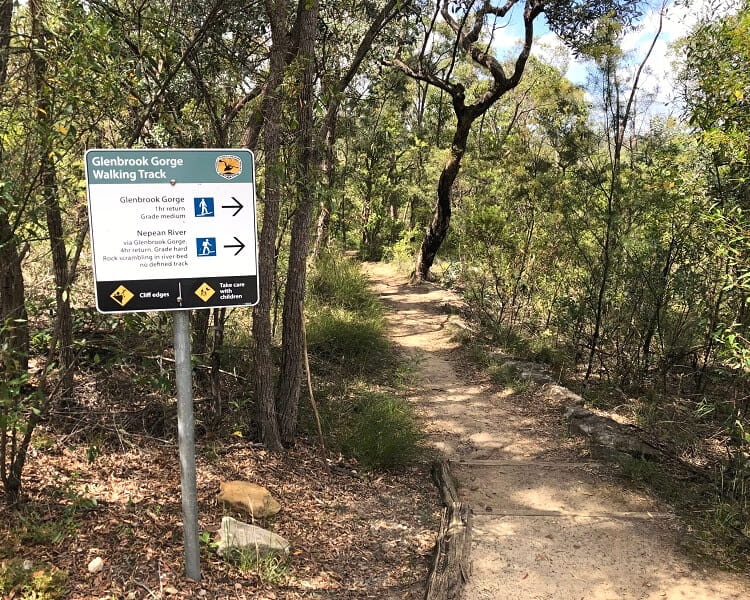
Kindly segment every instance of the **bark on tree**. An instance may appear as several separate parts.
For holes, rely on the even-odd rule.
[[[29,338],[27,316],[25,305],[25,293],[21,259],[15,235],[8,220],[6,212],[0,210],[0,345],[7,348],[0,356],[0,370],[11,379],[27,371],[28,363]]]
[[[271,317],[273,305],[273,285],[276,269],[276,240],[279,222],[281,189],[283,182],[280,150],[281,142],[280,120],[283,99],[280,88],[283,81],[289,42],[287,31],[287,4],[285,0],[266,0],[265,5],[271,27],[272,43],[269,58],[269,70],[263,103],[264,145],[266,164],[262,227],[258,243],[260,292],[258,304],[254,307],[252,328],[254,351],[255,416],[260,438],[267,448],[277,451],[282,449],[275,406],[274,370],[272,356],[273,339]]]
[[[27,316],[25,305],[25,293],[20,248],[7,210],[0,210],[0,347],[7,346],[7,351],[0,356],[0,369],[11,378],[27,371],[29,338]],[[0,5],[0,98],[4,98],[7,77],[13,4],[13,0],[1,0]],[[4,157],[0,153],[0,164]]]
[[[58,345],[56,355],[62,383],[59,388],[61,400],[67,405],[71,400],[73,388],[73,369],[74,355],[73,348],[72,313],[70,299],[70,285],[72,278],[69,269],[63,224],[62,212],[58,199],[57,173],[50,136],[52,124],[51,117],[53,110],[47,78],[47,65],[45,57],[49,35],[43,22],[44,15],[43,4],[40,0],[30,0],[29,5],[32,21],[32,37],[34,45],[32,56],[33,73],[37,104],[36,119],[39,126],[40,138],[40,155],[39,159],[41,192],[44,206],[54,273],[56,308],[55,329]]]
[[[302,379],[303,353],[302,312],[298,309],[304,301],[310,232],[317,183],[314,123],[315,45],[319,8],[317,0],[300,0],[297,23],[299,32],[298,57],[300,64],[300,93],[297,100],[299,131],[298,135],[299,145],[296,181],[299,199],[292,224],[289,261],[282,319],[282,357],[277,408],[279,413],[279,425],[282,441],[290,445],[293,441],[296,431],[299,398]]]
[[[439,180],[437,190],[437,200],[433,212],[433,216],[417,255],[414,279],[418,281],[424,281],[429,279],[429,272],[438,251],[448,232],[451,216],[451,198],[453,185],[458,175],[462,158],[465,152],[471,125],[475,119],[463,109],[460,110],[451,148],[451,154],[442,171]]]

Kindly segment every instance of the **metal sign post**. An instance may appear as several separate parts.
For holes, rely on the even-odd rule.
[[[180,462],[185,564],[186,576],[200,581],[198,520],[189,311],[214,307],[253,306],[258,300],[254,157],[247,149],[193,150],[119,150],[89,150],[85,156],[91,241],[97,310],[104,313],[174,311],[174,347],[176,366],[178,441]]]
[[[195,456],[192,375],[189,311],[176,311],[174,315],[174,346],[176,370],[178,442],[180,461],[185,568],[186,575],[196,581],[200,581],[199,546],[196,473]]]

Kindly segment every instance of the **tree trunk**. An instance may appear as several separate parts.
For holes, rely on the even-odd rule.
[[[253,311],[252,329],[254,349],[255,417],[261,441],[271,450],[282,449],[275,409],[272,346],[273,341],[271,315],[276,267],[276,241],[279,220],[281,188],[283,184],[280,150],[281,139],[280,126],[283,96],[279,90],[283,82],[288,42],[286,29],[287,13],[285,0],[266,0],[266,8],[272,29],[272,46],[270,51],[268,83],[264,100],[264,146],[266,161],[263,220],[259,243],[259,258],[258,273],[260,285],[259,300]]]
[[[208,348],[208,329],[211,310],[195,310],[192,315],[192,343],[193,355],[204,358]]]
[[[20,252],[17,239],[12,227],[8,210],[0,210],[0,348],[8,348],[0,354],[0,369],[7,377],[12,378],[27,371],[28,367],[29,333],[25,301],[25,291]],[[0,98],[5,98],[13,6],[13,0],[0,0]],[[0,146],[0,169],[3,158]]]
[[[409,1],[403,2],[399,0],[388,0],[381,10],[372,21],[361,41],[350,65],[346,72],[336,83],[332,88],[330,95],[331,99],[322,126],[320,137],[325,143],[325,157],[322,167],[322,172],[326,175],[327,183],[326,193],[321,205],[321,212],[319,216],[315,242],[312,257],[314,261],[318,259],[320,253],[328,242],[330,222],[333,209],[333,195],[335,191],[335,145],[337,134],[336,130],[338,111],[345,91],[358,71],[362,62],[371,49],[376,38],[385,26],[389,22],[410,5]]]
[[[471,125],[475,119],[474,115],[469,115],[467,110],[458,114],[458,119],[451,149],[451,154],[440,175],[437,191],[437,199],[433,214],[432,220],[424,238],[417,256],[412,282],[428,281],[430,277],[430,270],[434,262],[435,257],[448,232],[451,216],[451,198],[453,185],[458,175],[462,158],[465,152]]]
[[[33,71],[37,102],[36,120],[39,127],[40,139],[40,181],[50,245],[54,274],[56,303],[55,336],[58,340],[57,357],[61,380],[59,389],[63,404],[70,404],[73,387],[73,367],[74,355],[73,351],[72,314],[70,300],[70,284],[72,279],[68,263],[61,208],[58,199],[57,174],[50,137],[53,108],[50,99],[50,90],[46,80],[47,72],[46,54],[48,34],[43,22],[43,8],[40,0],[32,0],[29,4],[32,21],[32,36],[35,45],[32,54]]]
[[[325,143],[325,158],[322,165],[322,171],[326,179],[325,189],[323,193],[324,197],[320,204],[320,213],[317,224],[315,241],[312,254],[312,260],[317,261],[323,249],[327,246],[331,219],[333,208],[333,196],[336,192],[335,155],[336,126],[339,102],[337,98],[332,100],[327,113],[323,128]]]
[[[641,377],[647,377],[650,366],[651,348],[652,339],[655,334],[662,317],[662,310],[667,298],[667,291],[669,284],[669,278],[673,263],[677,244],[677,241],[673,233],[667,252],[663,267],[660,274],[659,282],[659,286],[654,292],[654,308],[645,333],[642,349],[641,372]]]
[[[8,214],[4,211],[0,211],[0,348],[7,348],[0,353],[0,370],[10,379],[27,372],[28,366],[29,337],[27,315],[25,305],[25,293],[21,259],[17,246],[15,235],[8,220]]]
[[[304,301],[306,282],[306,272],[311,223],[316,190],[316,157],[313,128],[314,124],[315,44],[318,16],[318,0],[301,0],[298,19],[299,33],[299,52],[298,57],[301,62],[301,91],[297,101],[299,130],[299,154],[297,176],[297,185],[299,200],[292,224],[289,261],[282,319],[282,359],[278,400],[278,408],[280,419],[280,431],[283,442],[289,444],[293,442],[296,431],[299,395],[302,377],[303,355],[303,343],[302,314],[299,308]]]

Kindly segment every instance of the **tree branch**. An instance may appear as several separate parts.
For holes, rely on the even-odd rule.
[[[200,29],[196,33],[188,46],[185,50],[180,58],[167,75],[159,89],[152,99],[142,116],[139,120],[128,142],[127,147],[133,146],[141,135],[143,128],[151,115],[155,107],[166,91],[174,78],[179,72],[185,62],[198,44],[206,34],[215,17],[217,16],[225,0],[216,0]]]

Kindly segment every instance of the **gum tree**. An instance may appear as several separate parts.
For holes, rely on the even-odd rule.
[[[534,40],[536,20],[544,13],[550,28],[575,49],[583,47],[596,37],[597,25],[604,15],[628,23],[638,14],[638,2],[634,0],[574,0],[568,1],[544,0],[468,1],[437,0],[422,25],[424,32],[421,46],[416,56],[395,58],[394,65],[410,77],[438,88],[450,97],[456,121],[449,155],[438,180],[434,210],[416,259],[413,281],[428,280],[431,267],[449,229],[452,209],[451,194],[465,153],[472,125],[494,105],[496,101],[519,84],[524,73]],[[518,20],[522,22],[523,38],[512,59],[507,64],[496,57],[493,46],[495,32]],[[474,95],[467,94],[468,85],[461,77],[462,70],[456,69],[460,58],[468,59],[487,79],[487,87]],[[448,38],[451,52],[436,56],[431,49]],[[441,19],[447,26],[447,34],[440,25]]]

